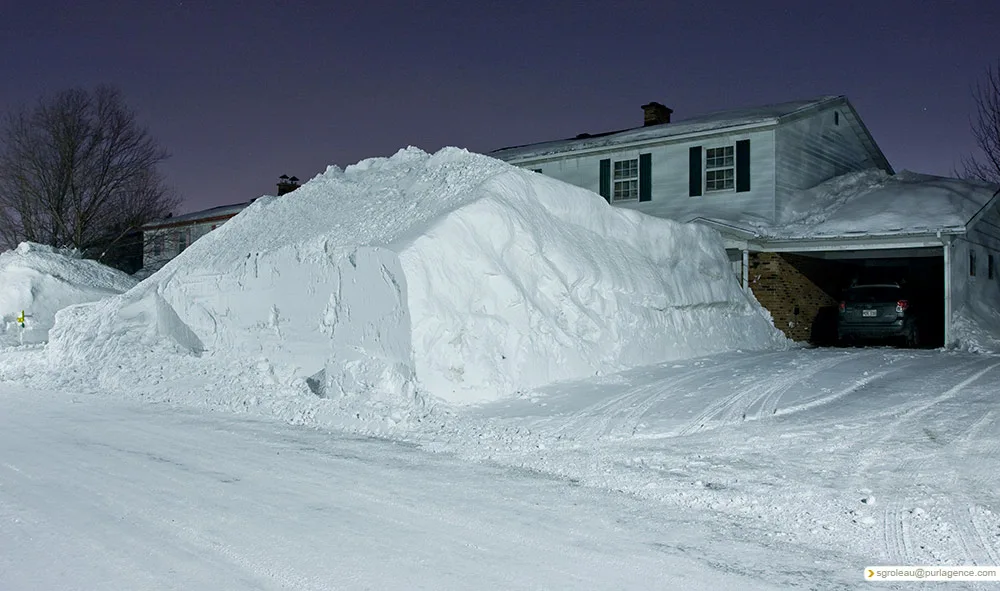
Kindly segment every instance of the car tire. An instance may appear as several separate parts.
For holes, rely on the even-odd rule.
[[[912,326],[906,337],[906,346],[910,348],[915,348],[919,347],[920,341],[918,328],[916,326]]]

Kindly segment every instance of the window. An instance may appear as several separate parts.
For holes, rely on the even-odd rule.
[[[532,172],[538,173],[542,173],[543,171],[543,169],[539,168],[535,169],[532,169]]]
[[[613,165],[613,200],[618,201],[638,199],[639,193],[638,181],[639,173],[638,159],[629,159],[631,160],[615,161]]]
[[[835,126],[839,126],[840,117],[838,112],[835,111],[834,114],[834,122]]]
[[[164,243],[164,238],[161,234],[159,235],[155,235],[152,240],[152,255],[157,257],[162,255]]]
[[[183,229],[178,232],[177,242],[178,244],[178,254],[184,251],[188,246],[190,241],[189,238],[189,229]]]
[[[995,275],[994,257],[991,253],[988,257],[988,279],[994,279]]]
[[[976,255],[975,251],[970,248],[969,255],[969,260],[970,276],[976,276]]]
[[[726,145],[726,147],[706,149],[705,174],[706,192],[715,191],[731,190],[735,188],[735,166],[734,147]]]

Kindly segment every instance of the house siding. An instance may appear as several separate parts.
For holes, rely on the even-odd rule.
[[[150,272],[158,270],[198,239],[211,232],[214,226],[218,227],[225,222],[227,218],[220,220],[212,220],[201,223],[193,223],[171,227],[151,229],[144,231],[143,268]],[[162,249],[159,253],[155,253],[154,244],[157,239],[162,239]],[[182,241],[182,233],[186,233],[186,239]]]
[[[952,306],[953,313],[960,311],[964,307],[978,308],[984,312],[995,310],[1000,300],[1000,197],[995,197],[979,216],[973,219],[968,228],[966,235],[956,240],[951,247],[953,259],[951,268]],[[977,269],[974,277],[970,272],[970,255],[975,252]],[[990,255],[994,262],[994,278],[989,278],[988,269]]]
[[[775,131],[776,164],[775,173],[776,204],[780,206],[787,197],[798,191],[810,188],[841,174],[880,166],[862,140],[865,132],[860,121],[855,118],[852,110],[842,103],[825,108],[800,119],[783,123]]]
[[[692,217],[718,212],[722,214],[749,214],[773,220],[775,184],[774,180],[775,150],[773,128],[757,131],[714,135],[657,145],[650,145],[583,155],[569,154],[546,159],[517,162],[519,166],[533,170],[541,170],[542,174],[596,192],[600,192],[600,160],[607,159],[614,161],[639,158],[641,154],[650,154],[650,200],[613,202],[614,206],[638,210],[654,216],[685,221]],[[698,146],[705,148],[733,146],[740,140],[750,140],[750,190],[745,192],[727,191],[707,192],[700,196],[690,196],[689,182],[690,148]]]

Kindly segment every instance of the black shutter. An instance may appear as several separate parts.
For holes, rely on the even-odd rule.
[[[750,191],[751,187],[750,180],[750,140],[741,140],[736,142],[736,152],[735,163],[736,169],[735,173],[736,177],[736,192],[745,192]]]
[[[651,201],[651,154],[647,153],[639,155],[639,202]]]
[[[689,196],[702,196],[702,146],[690,147],[689,154]]]
[[[611,198],[611,159],[602,159],[600,162],[600,172],[599,191],[601,196],[603,196],[610,204]]]

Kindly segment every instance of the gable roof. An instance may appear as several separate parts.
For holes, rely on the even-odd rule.
[[[219,206],[176,216],[173,216],[152,221],[142,227],[143,230],[147,230],[188,225],[192,225],[213,220],[226,219],[234,216],[250,205],[253,201],[248,201],[241,203]]]
[[[490,156],[507,161],[519,161],[539,159],[569,152],[612,150],[634,144],[641,144],[659,140],[668,141],[680,139],[686,136],[694,136],[731,130],[772,126],[826,107],[843,103],[862,130],[862,140],[878,162],[891,172],[888,162],[846,97],[839,95],[826,95],[814,98],[740,109],[720,111],[673,122],[594,134],[582,134],[573,138],[502,148],[489,152]]]

